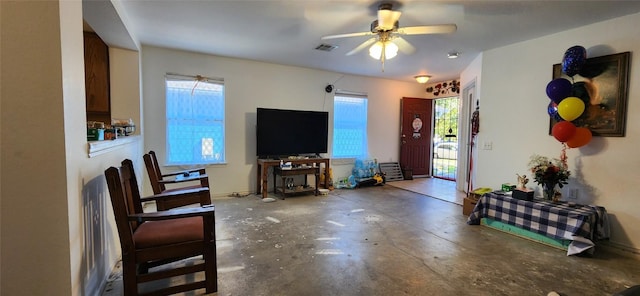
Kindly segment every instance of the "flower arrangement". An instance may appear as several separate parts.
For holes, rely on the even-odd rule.
[[[554,158],[555,159],[549,159],[548,157],[537,155],[532,155],[528,164],[532,173],[533,173],[535,182],[543,186],[545,198],[549,200],[553,199],[555,192],[555,186],[557,185],[561,188],[568,183],[568,179],[570,175],[570,172],[566,163],[566,159],[564,156],[562,160]]]

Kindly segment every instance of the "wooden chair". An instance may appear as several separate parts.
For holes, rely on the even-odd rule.
[[[192,190],[200,190],[203,188],[209,188],[209,184],[208,177],[204,168],[200,168],[189,170],[184,170],[163,174],[160,169],[155,152],[151,151],[143,156],[146,168],[154,194],[158,194],[177,191]],[[158,210],[164,210],[172,208],[196,203],[205,204],[211,204],[210,195],[207,201],[201,200],[195,197],[184,196],[183,198],[157,202],[156,206]],[[167,188],[166,184],[180,184],[186,182],[198,182],[199,184],[192,185],[176,188]]]
[[[124,295],[166,295],[205,288],[207,293],[217,292],[217,270],[215,235],[215,208],[211,205],[200,207],[176,209],[143,214],[139,192],[131,160],[125,160],[120,168],[111,167],[104,172],[110,194],[121,245],[123,272]],[[180,284],[141,294],[138,289],[138,284],[183,275],[187,275],[204,271],[204,280]],[[181,267],[167,268],[151,271],[150,268],[159,267],[178,260],[203,255],[204,262]],[[156,195],[148,198],[167,198],[163,195]]]

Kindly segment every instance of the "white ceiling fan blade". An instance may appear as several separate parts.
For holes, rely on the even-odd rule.
[[[358,52],[359,52],[375,42],[376,42],[377,38],[373,37],[375,38],[371,38],[362,43],[358,46],[346,54],[348,56],[352,55]]]
[[[373,35],[373,33],[371,32],[358,32],[356,33],[348,33],[344,34],[330,35],[321,37],[322,40],[332,39],[343,38],[351,37],[368,36]]]
[[[385,10],[378,10],[377,14],[378,18],[378,28],[381,30],[389,30],[393,29],[395,24],[398,20],[401,14],[401,12],[399,11]]]
[[[447,24],[443,25],[419,26],[398,28],[397,33],[399,34],[406,35],[429,34],[443,34],[452,33],[456,31],[458,27],[454,24]]]
[[[392,42],[394,42],[398,47],[401,52],[408,55],[413,54],[416,50],[416,48],[407,41],[404,39],[400,37],[395,37]]]

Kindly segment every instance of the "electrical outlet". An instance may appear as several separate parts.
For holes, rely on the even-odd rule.
[[[578,197],[579,190],[576,188],[572,188],[570,189],[569,190],[569,199],[577,199]]]
[[[486,150],[492,150],[492,143],[491,141],[487,141],[483,143],[483,149]]]

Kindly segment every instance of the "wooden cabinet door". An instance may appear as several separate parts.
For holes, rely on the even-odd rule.
[[[97,34],[89,32],[84,32],[84,50],[85,72],[86,104],[86,110],[89,114],[90,112],[105,113],[102,115],[108,115],[110,112],[110,97],[109,74],[109,56],[108,47],[100,38]]]

